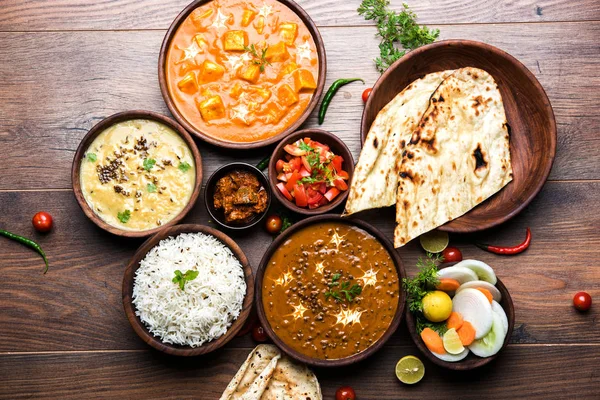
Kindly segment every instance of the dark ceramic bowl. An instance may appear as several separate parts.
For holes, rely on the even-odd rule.
[[[206,184],[204,195],[204,199],[207,210],[214,221],[225,228],[233,230],[242,230],[250,228],[262,221],[269,209],[272,198],[272,193],[267,179],[261,171],[252,165],[240,162],[236,162],[222,166],[216,170],[209,178]],[[254,215],[242,223],[230,223],[226,222],[223,210],[215,208],[213,200],[217,182],[228,173],[235,170],[241,170],[249,172],[256,176],[264,189],[267,191],[267,207],[263,213]]]

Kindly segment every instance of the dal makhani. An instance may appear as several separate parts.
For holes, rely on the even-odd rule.
[[[293,349],[307,356],[322,359],[341,359],[360,353],[378,341],[391,324],[399,305],[399,277],[394,263],[388,252],[376,238],[363,230],[344,223],[324,222],[313,225],[296,232],[275,251],[266,268],[262,286],[262,299],[266,317],[275,333],[282,341]]]

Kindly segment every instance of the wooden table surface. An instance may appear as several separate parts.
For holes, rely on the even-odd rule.
[[[50,272],[43,276],[41,259],[33,252],[9,240],[0,239],[0,399],[38,398],[69,399],[109,398],[122,399],[178,398],[217,399],[254,345],[250,337],[237,338],[221,350],[204,357],[185,359],[165,356],[149,348],[136,336],[125,317],[121,301],[121,283],[125,266],[141,241],[121,239],[97,228],[81,213],[71,190],[70,167],[75,150],[85,133],[100,119],[126,109],[145,109],[169,114],[159,91],[157,72],[158,52],[168,25],[189,0],[0,0],[0,227],[39,240],[50,258]],[[510,344],[494,363],[474,373],[452,373],[427,363],[425,379],[413,387],[404,386],[394,377],[394,365],[401,356],[418,353],[403,325],[381,351],[360,365],[333,370],[316,370],[326,399],[332,399],[337,386],[351,383],[360,399],[436,398],[599,398],[600,304],[584,315],[575,311],[571,304],[574,293],[584,289],[600,302],[600,4],[597,0],[514,0],[509,2],[480,0],[410,1],[421,22],[440,29],[442,37],[481,40],[507,51],[524,63],[538,78],[552,101],[558,127],[558,151],[549,180],[537,198],[516,218],[493,230],[479,234],[478,238],[501,244],[521,242],[527,225],[533,229],[531,249],[516,258],[490,255],[469,244],[470,236],[451,237],[467,257],[482,259],[494,267],[511,292],[516,310],[516,325]],[[317,23],[326,45],[328,64],[327,85],[339,77],[362,76],[370,87],[379,76],[371,61],[378,53],[375,28],[355,13],[360,1],[304,0],[299,2]],[[360,149],[359,126],[362,110],[362,84],[344,86],[330,107],[324,127],[344,139],[357,159]],[[255,163],[269,151],[227,152],[199,142],[206,177],[222,164],[238,159]],[[271,240],[260,228],[249,234],[235,236],[255,269]],[[35,233],[29,221],[34,213],[44,209],[54,216],[55,228],[48,236]],[[392,237],[394,212],[392,208],[362,215]],[[414,242],[399,251],[409,274],[413,274],[420,249]],[[210,224],[202,200],[183,222]],[[305,126],[316,126],[314,114]],[[401,8],[401,1],[393,0],[393,7]]]

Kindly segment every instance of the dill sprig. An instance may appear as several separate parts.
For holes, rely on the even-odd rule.
[[[439,283],[439,279],[437,275],[438,270],[437,265],[443,260],[442,256],[438,254],[434,255],[430,253],[427,253],[427,259],[419,258],[416,265],[419,269],[418,274],[412,278],[403,278],[403,287],[406,292],[409,311],[415,313],[423,313],[423,308],[422,299],[431,289],[436,287]]]
[[[389,0],[363,0],[357,11],[361,15],[367,20],[375,20],[378,31],[378,35],[382,39],[379,45],[380,51],[380,56],[374,60],[378,71],[382,73],[393,63],[409,51],[433,42],[439,37],[439,30],[435,29],[429,29],[425,26],[419,26],[416,22],[417,14],[410,10],[407,4],[403,3],[404,9],[398,13],[388,8],[389,4]],[[396,47],[395,42],[400,44],[403,49]]]

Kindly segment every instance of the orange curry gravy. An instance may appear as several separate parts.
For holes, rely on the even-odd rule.
[[[167,56],[166,71],[169,92],[178,110],[189,123],[201,131],[217,139],[232,142],[254,142],[267,139],[280,133],[297,120],[307,107],[317,86],[318,70],[318,58],[315,43],[308,29],[294,12],[277,1],[241,0],[214,0],[195,9],[179,27],[170,44]]]
[[[399,305],[399,281],[396,268],[389,254],[378,240],[363,230],[343,223],[325,222],[309,226],[295,233],[275,251],[267,266],[263,280],[262,299],[267,319],[278,337],[290,347],[305,355],[321,359],[336,359],[348,357],[364,351],[376,342],[390,326]],[[349,290],[356,285],[360,286],[362,292],[349,301],[343,289]]]

